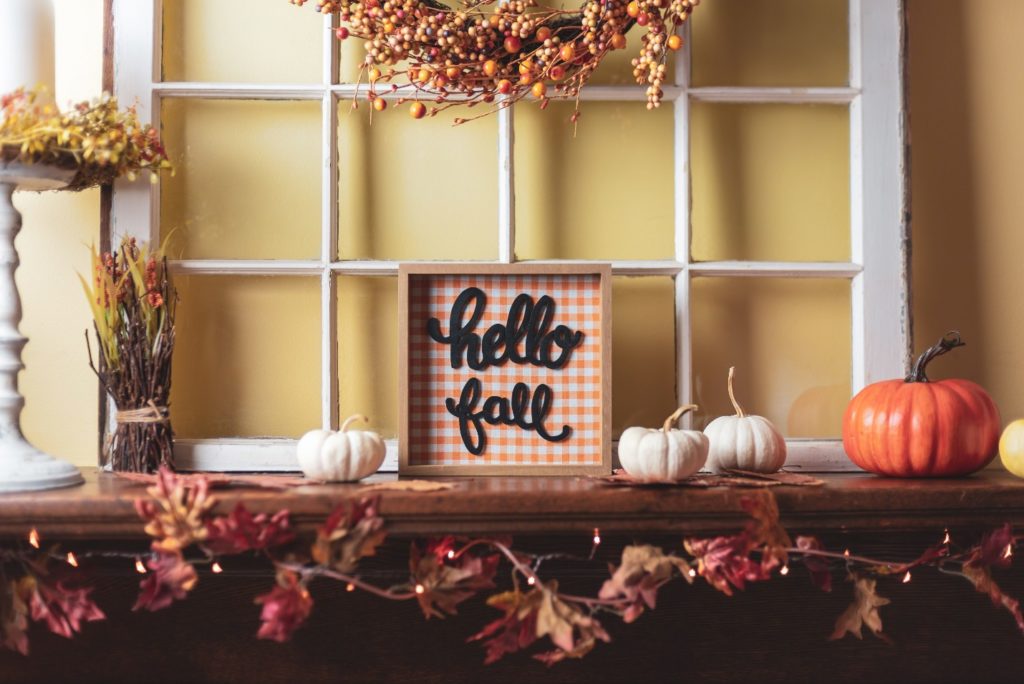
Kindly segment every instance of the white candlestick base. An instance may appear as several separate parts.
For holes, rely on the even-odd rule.
[[[21,214],[13,207],[12,196],[15,189],[40,190],[57,189],[67,184],[74,172],[42,166],[29,166],[0,163],[0,492],[35,491],[78,485],[84,481],[79,471],[71,464],[39,451],[24,438],[20,426],[20,414],[25,402],[18,389],[18,374],[24,367],[20,354],[28,340],[18,331],[22,310],[14,275],[19,262],[14,240],[21,228]]]

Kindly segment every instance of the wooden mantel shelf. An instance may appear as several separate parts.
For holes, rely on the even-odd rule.
[[[759,490],[736,488],[629,488],[608,486],[588,479],[567,477],[533,478],[478,477],[453,479],[454,489],[432,492],[383,491],[381,509],[392,535],[423,535],[447,533],[572,534],[600,528],[607,533],[675,534],[737,529],[744,519],[738,500]],[[1024,523],[1024,481],[992,469],[968,478],[941,480],[894,480],[859,474],[823,475],[823,487],[773,487],[785,525],[794,530],[910,530],[956,525],[992,525],[1004,522]],[[132,502],[145,493],[143,487],[87,468],[85,486],[42,493],[0,495],[0,536],[21,536],[34,525],[48,538],[130,539],[144,536]],[[226,512],[242,500],[252,512],[273,512],[287,507],[296,526],[309,529],[321,522],[338,501],[361,495],[359,485],[311,485],[282,491],[246,488],[217,489],[218,511]],[[385,481],[396,476],[379,475],[369,482]]]

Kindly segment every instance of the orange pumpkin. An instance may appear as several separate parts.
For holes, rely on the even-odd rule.
[[[843,443],[849,458],[862,469],[878,474],[899,477],[944,477],[966,475],[985,467],[995,457],[1000,431],[1000,419],[997,407],[983,388],[969,380],[953,379],[931,382],[926,375],[926,367],[935,358],[963,345],[959,332],[950,333],[918,358],[911,373],[906,379],[877,382],[866,387],[850,401],[843,419]]]

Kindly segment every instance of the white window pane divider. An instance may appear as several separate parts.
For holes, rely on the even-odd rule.
[[[852,290],[852,388],[856,391],[873,380],[903,374],[909,357],[904,155],[902,0],[849,0],[849,87],[690,87],[690,26],[685,28],[684,49],[676,53],[676,83],[664,87],[664,105],[673,107],[674,130],[673,163],[675,178],[674,258],[665,260],[612,260],[613,274],[624,276],[667,276],[675,278],[676,400],[688,404],[692,396],[692,338],[688,303],[691,277],[786,277],[850,279]],[[691,102],[846,105],[851,115],[851,262],[760,262],[738,261],[695,262],[691,261],[689,111]],[[338,200],[337,117],[340,100],[365,99],[368,84],[338,84],[339,54],[329,32],[337,25],[334,17],[326,16],[321,84],[277,84],[160,82],[161,0],[113,0],[115,91],[123,100],[136,102],[140,116],[159,125],[160,101],[164,97],[322,102],[322,200],[320,260],[187,259],[171,262],[174,273],[212,275],[313,276],[321,278],[322,428],[338,428],[338,275],[397,276],[398,260],[338,260]],[[276,438],[177,439],[176,460],[185,469],[295,471],[294,440]],[[515,257],[514,107],[498,109],[498,259],[481,263],[514,263]],[[142,182],[117,181],[111,215],[112,239],[126,234],[144,240],[158,240],[159,187]],[[789,467],[813,470],[851,470],[838,440],[788,439]],[[645,102],[644,86],[592,85],[582,90],[581,101]],[[397,441],[390,439],[383,470],[397,470]],[[416,94],[413,87],[380,93],[389,100]]]
[[[338,370],[338,298],[337,275],[328,268],[320,267],[321,295],[321,428],[327,430],[338,430],[340,401]],[[338,100],[325,90],[321,94],[322,135],[321,156],[322,200],[321,223],[321,261],[328,264],[338,252],[338,187],[339,177],[337,153],[338,131],[337,120]],[[331,34],[337,23],[335,15],[326,15],[323,20],[326,35],[323,39],[322,80],[326,86],[337,80],[339,72],[339,55]],[[292,457],[287,463],[296,463]]]

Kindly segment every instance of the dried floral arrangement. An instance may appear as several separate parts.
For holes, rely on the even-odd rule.
[[[668,56],[683,46],[680,30],[701,0],[585,0],[580,8],[570,10],[543,5],[534,0],[502,0],[496,4],[479,0],[465,0],[454,8],[435,0],[317,0],[316,7],[320,13],[337,15],[340,23],[334,34],[339,41],[354,37],[363,40],[366,54],[360,74],[369,80],[368,100],[376,111],[387,109],[387,101],[380,92],[397,93],[402,82],[411,93],[398,99],[400,104],[412,98],[409,113],[418,119],[463,102],[468,106],[496,103],[485,115],[531,95],[544,109],[552,98],[577,101],[573,121],[579,120],[579,94],[609,51],[627,49],[626,34],[636,25],[645,28],[638,56],[632,59],[635,82],[647,85],[647,108],[660,106]],[[293,4],[302,6],[309,0],[289,0]],[[453,123],[459,124],[471,119],[459,117]],[[429,110],[423,101],[434,103]]]
[[[157,131],[151,126],[141,124],[133,107],[119,111],[117,99],[106,95],[91,103],[83,102],[62,113],[55,105],[43,101],[40,92],[20,89],[0,97],[0,162],[49,165],[77,172],[67,188],[77,190],[107,184],[120,177],[134,178],[137,173],[147,169],[155,182],[157,172],[171,167]]]
[[[929,568],[964,579],[1012,615],[1023,631],[1024,621],[1018,601],[1001,591],[992,570],[1010,567],[1014,548],[1021,539],[1006,525],[990,531],[969,547],[955,546],[949,534],[911,561],[891,561],[826,550],[816,537],[792,537],[780,524],[775,499],[767,489],[741,500],[750,520],[737,535],[685,539],[681,554],[650,545],[624,546],[619,563],[593,595],[573,595],[561,590],[557,578],[542,575],[541,563],[550,558],[513,549],[511,540],[439,538],[412,543],[407,582],[384,588],[359,578],[360,560],[373,555],[386,538],[385,521],[380,512],[380,495],[339,503],[310,542],[294,533],[287,510],[253,515],[241,502],[227,515],[215,515],[211,481],[203,476],[178,476],[162,468],[136,508],[152,541],[146,559],[121,551],[92,551],[79,555],[42,550],[38,531],[29,532],[30,548],[0,549],[0,644],[27,654],[29,621],[45,622],[51,631],[69,637],[81,630],[84,622],[105,618],[80,578],[72,579],[91,556],[125,557],[143,577],[134,610],[157,611],[185,598],[200,580],[200,572],[222,573],[221,558],[238,554],[261,554],[275,570],[276,582],[254,602],[261,606],[258,637],[284,642],[303,624],[315,606],[308,587],[317,580],[334,580],[385,599],[417,602],[426,618],[454,615],[459,604],[487,591],[487,601],[500,615],[467,640],[484,646],[486,664],[545,643],[534,657],[549,665],[588,654],[598,643],[612,640],[600,621],[611,615],[631,624],[655,606],[658,590],[671,581],[693,582],[698,576],[728,597],[752,583],[789,575],[801,564],[815,588],[831,592],[834,572],[842,572],[852,585],[852,603],[835,621],[830,638],[861,637],[864,629],[885,640],[880,609],[891,602],[878,593],[878,582],[907,583],[918,569]],[[512,568],[511,587],[496,589],[497,571],[504,561]],[[601,544],[600,531],[594,530],[593,549]],[[597,563],[592,554],[580,563]]]
[[[115,253],[94,253],[92,260],[92,283],[81,280],[93,313],[99,360],[98,367],[94,362],[90,345],[89,361],[102,386],[116,404],[115,427],[104,443],[104,463],[116,471],[153,472],[162,466],[173,466],[173,436],[168,409],[171,384],[172,357],[175,340],[175,312],[178,294],[169,279],[166,260],[161,250],[150,250],[148,246],[139,246],[133,238],[124,240]]]

